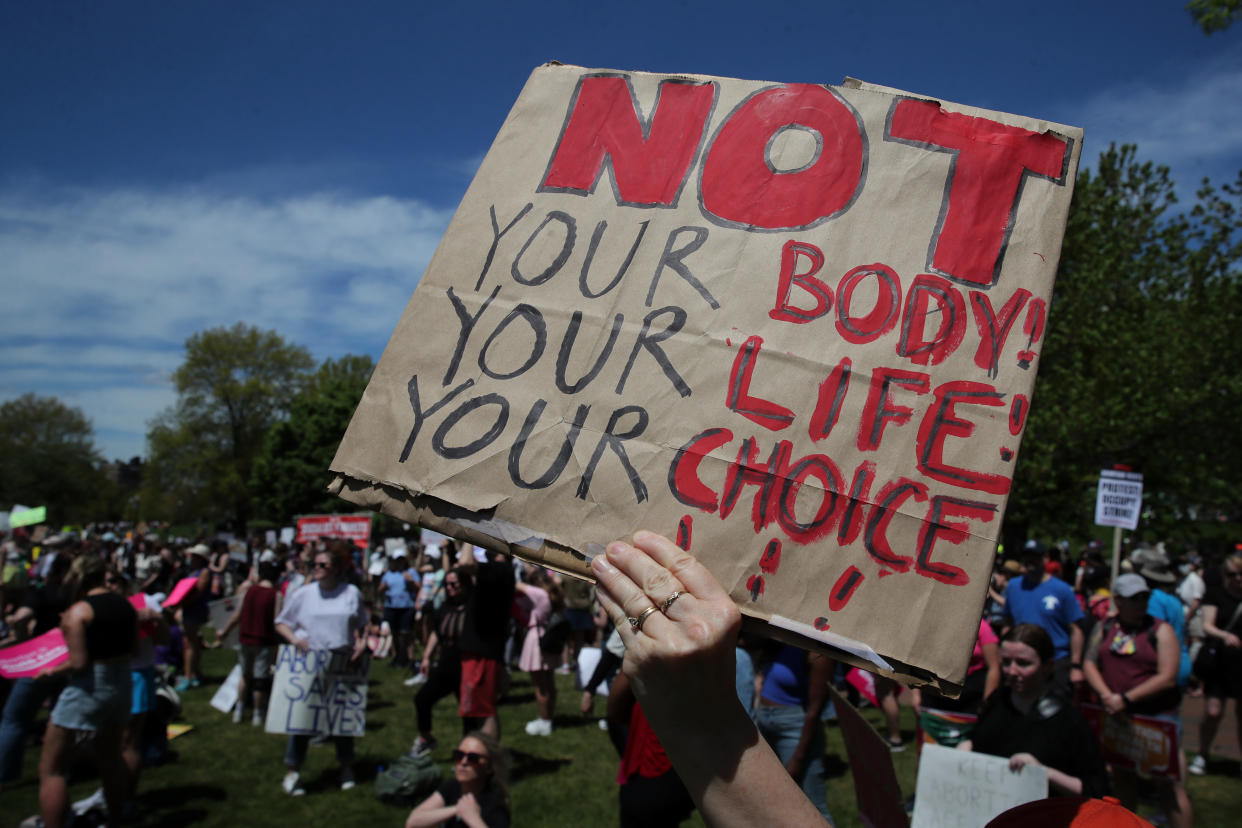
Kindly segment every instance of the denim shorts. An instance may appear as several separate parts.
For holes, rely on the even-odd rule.
[[[54,725],[73,730],[95,731],[102,728],[123,726],[129,718],[132,701],[132,685],[130,665],[128,659],[110,663],[95,664],[86,670],[72,675],[52,712],[51,719]]]

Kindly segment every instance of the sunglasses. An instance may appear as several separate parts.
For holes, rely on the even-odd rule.
[[[320,562],[316,562],[312,565],[314,569],[329,569],[332,565],[329,563]]]
[[[1242,571],[1233,571],[1227,570],[1225,574],[1227,578],[1242,578]]]
[[[446,587],[459,587],[460,583],[456,581],[446,581],[445,584]]]
[[[469,765],[478,765],[487,761],[488,757],[484,754],[473,752],[465,752],[455,749],[450,754],[452,764],[456,765],[464,759]]]

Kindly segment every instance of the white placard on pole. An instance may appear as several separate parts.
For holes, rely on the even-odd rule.
[[[1133,531],[1137,527],[1142,505],[1143,477],[1141,473],[1106,469],[1101,471],[1098,485],[1095,518],[1095,525],[1118,527]]]

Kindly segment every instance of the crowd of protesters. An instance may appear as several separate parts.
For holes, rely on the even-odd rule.
[[[365,552],[346,540],[281,545],[269,538],[191,540],[106,531],[31,538],[20,531],[5,539],[3,646],[30,639],[59,626],[66,634],[70,660],[38,677],[5,681],[0,785],[16,780],[41,707],[52,704],[39,763],[41,825],[60,825],[69,811],[64,775],[78,732],[93,732],[103,787],[72,810],[103,808],[116,815],[132,809],[140,767],[164,756],[163,728],[182,694],[202,685],[201,653],[236,629],[241,677],[232,721],[263,724],[279,644],[387,661],[412,689],[411,757],[426,757],[438,744],[431,711],[453,695],[463,731],[453,756],[453,778],[414,808],[406,824],[509,824],[499,717],[511,670],[530,674],[538,716],[524,725],[527,735],[553,738],[557,717],[595,716],[595,695],[610,681],[606,715],[600,722],[619,752],[619,805],[622,825],[678,824],[696,806],[621,669],[628,655],[623,637],[588,583],[430,532]],[[1045,765],[1052,794],[1115,795],[1132,810],[1138,804],[1138,777],[1123,767],[1107,767],[1080,706],[1098,704],[1104,716],[1149,716],[1178,724],[1183,695],[1204,696],[1198,756],[1177,759],[1181,775],[1211,773],[1210,752],[1227,702],[1242,695],[1242,554],[1206,564],[1196,556],[1173,556],[1160,544],[1130,549],[1115,580],[1095,543],[1074,557],[1064,548],[1031,542],[1013,558],[999,557],[961,696],[950,698],[877,679],[872,699],[884,714],[885,736],[894,752],[905,748],[897,701],[905,693],[928,740],[1009,758],[1010,766]],[[824,721],[831,717],[830,683],[859,697],[844,679],[848,666],[784,645],[760,640],[736,643],[730,691],[822,819],[831,820],[824,784]],[[1192,825],[1192,807],[1183,782],[1158,777],[1159,803],[1173,825]],[[288,737],[283,792],[303,796],[300,774],[310,736]],[[558,712],[556,672],[582,675],[580,705]],[[355,787],[353,738],[334,738],[343,791]],[[208,636],[210,602],[233,596],[235,610]],[[193,587],[174,609],[161,608],[176,585],[193,579]],[[946,712],[955,714],[952,734],[940,725]],[[664,600],[661,614],[683,593]],[[143,595],[138,604],[117,596]]]

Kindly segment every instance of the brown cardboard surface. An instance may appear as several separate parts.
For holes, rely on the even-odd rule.
[[[950,687],[961,681],[971,650],[1027,411],[1081,145],[1081,129],[926,99],[852,80],[842,87],[609,71],[548,64],[535,69],[485,159],[389,342],[331,466],[334,488],[349,501],[580,574],[605,543],[642,527],[681,537],[723,583],[748,617],[783,637],[833,646],[869,669]]]

